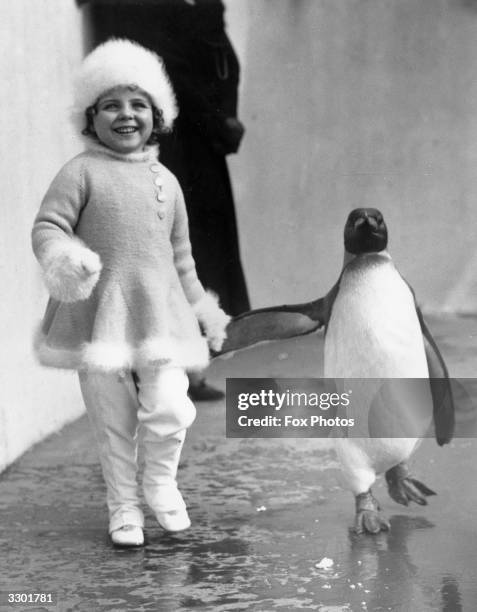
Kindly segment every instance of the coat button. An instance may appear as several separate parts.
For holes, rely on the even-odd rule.
[[[163,182],[162,178],[158,176],[159,177],[156,177],[154,181],[155,185],[161,188],[162,188],[163,184]]]
[[[155,163],[150,166],[150,170],[155,173],[159,172],[161,169],[160,165],[156,163]]]
[[[166,200],[165,194],[159,193],[156,195],[156,199],[160,202],[165,202]]]
[[[161,220],[165,218],[165,212],[161,210],[162,211],[158,211],[158,216]]]

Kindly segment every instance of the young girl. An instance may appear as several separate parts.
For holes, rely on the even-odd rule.
[[[137,490],[137,429],[141,425],[145,464],[143,480],[144,496],[161,526],[171,532],[190,527],[186,506],[176,484],[176,474],[185,433],[195,418],[195,409],[187,395],[188,382],[185,370],[201,370],[208,362],[208,345],[217,350],[225,339],[225,328],[229,319],[198,281],[191,251],[184,199],[176,178],[157,159],[158,134],[170,129],[177,113],[174,95],[160,57],[127,40],[111,40],[96,48],[84,61],[75,84],[74,125],[86,136],[87,150],[67,163],[53,181],[44,198],[32,231],[33,250],[41,265],[50,297],[36,346],[38,357],[45,366],[78,369],[82,394],[97,438],[107,491],[110,536],[116,546],[142,546],[144,521]]]

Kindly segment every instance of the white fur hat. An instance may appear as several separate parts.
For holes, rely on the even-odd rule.
[[[165,129],[170,129],[178,113],[175,96],[162,60],[158,55],[136,43],[126,39],[110,39],[93,50],[84,60],[78,72],[74,82],[74,104],[71,117],[76,128],[81,132],[86,126],[85,110],[90,106],[94,105],[101,94],[119,85],[136,85],[150,96],[153,104],[162,112]]]

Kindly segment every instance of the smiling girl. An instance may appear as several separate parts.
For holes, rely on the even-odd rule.
[[[33,250],[41,265],[50,297],[36,345],[37,356],[43,365],[78,370],[83,397],[97,439],[106,486],[111,540],[117,546],[142,546],[144,521],[137,490],[137,430],[142,427],[145,463],[143,481],[144,497],[164,530],[179,531],[191,526],[186,507],[175,478],[185,434],[195,417],[195,408],[187,394],[188,381],[185,371],[205,368],[209,355],[207,343],[217,351],[224,340],[228,317],[219,307],[214,296],[205,292],[197,277],[189,239],[188,222],[182,193],[175,176],[157,161],[158,134],[170,130],[177,113],[175,98],[160,57],[127,40],[111,40],[96,48],[83,62],[75,86],[74,126],[86,137],[87,149],[64,166],[53,181],[44,198],[32,231]]]

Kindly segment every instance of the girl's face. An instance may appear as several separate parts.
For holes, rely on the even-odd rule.
[[[96,110],[93,120],[94,129],[99,140],[107,147],[117,152],[125,154],[142,151],[151,134],[153,127],[153,115],[151,103],[146,93],[139,89],[134,89],[127,86],[118,86],[102,95],[96,105]]]

